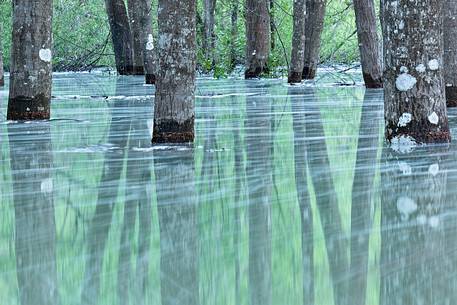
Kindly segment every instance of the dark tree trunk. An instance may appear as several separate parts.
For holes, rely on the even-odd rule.
[[[58,305],[59,301],[56,260],[56,229],[53,197],[52,160],[52,154],[50,128],[49,124],[32,126],[28,125],[8,125],[12,177],[15,220],[15,247],[17,278],[20,305]]]
[[[270,14],[270,28],[271,46],[271,50],[274,50],[276,46],[275,35],[275,19],[274,8],[275,0],[269,0],[270,2],[270,10],[269,8]]]
[[[215,14],[216,0],[204,0],[203,2],[204,6],[203,11],[204,9],[204,27],[203,48],[204,52],[205,60],[211,62],[211,68],[213,68],[215,63],[214,53],[215,47],[215,32],[214,34],[215,26]]]
[[[379,41],[377,31],[376,13],[373,0],[354,0],[353,2],[355,11],[357,31],[363,76],[366,88],[382,88],[382,77],[381,58],[379,52]]]
[[[294,0],[293,21],[293,29],[292,46],[292,50],[290,68],[288,80],[289,83],[300,83],[302,80],[302,75],[304,66],[305,46],[305,24],[306,4],[306,0]]]
[[[153,143],[174,142],[194,142],[194,106],[196,79],[196,4],[195,0],[159,0],[159,20],[158,67],[156,87],[156,95],[154,111],[154,126]]]
[[[151,2],[148,0],[127,0],[128,13],[128,17],[131,35],[132,43],[132,50],[133,74],[138,75],[144,75],[144,45],[145,41],[144,36],[142,22],[142,16],[145,12],[144,2]]]
[[[351,225],[350,275],[351,277],[348,296],[351,298],[349,304],[356,305],[366,305],[366,292],[368,280],[369,246],[370,237],[373,220],[375,184],[375,180],[378,160],[378,149],[380,142],[380,133],[382,122],[382,104],[377,104],[381,97],[381,93],[379,90],[371,91],[366,90],[364,98],[360,122],[355,169],[352,191]]]
[[[13,38],[11,51],[9,100],[7,118],[9,120],[23,120],[46,119],[50,119],[50,107],[52,80],[52,33],[52,0],[33,1],[13,0]]]
[[[4,71],[3,54],[3,30],[1,24],[0,27],[0,86],[4,86]]]
[[[197,204],[195,189],[195,171],[193,150],[180,151],[175,158],[170,159],[168,152],[158,152],[154,157],[154,166],[160,234],[160,273],[162,305],[171,305],[180,304],[199,305],[199,256]]]
[[[457,0],[448,0],[444,2],[444,68],[446,90],[447,107],[457,107],[457,17]]]
[[[238,0],[232,0],[231,22],[231,48],[230,53],[231,59],[230,57],[231,68],[234,69],[237,63],[237,50],[238,28],[238,11],[239,7],[238,4]]]
[[[245,13],[246,19],[246,39],[247,43],[246,50],[246,65],[245,78],[247,79],[260,77],[262,73],[267,73],[268,71],[267,63],[270,52],[270,41],[271,37],[270,24],[270,17],[269,8],[270,4],[269,0],[246,0],[246,9]]]
[[[305,32],[305,48],[304,65],[302,77],[304,79],[314,79],[316,74],[319,61],[319,57],[321,42],[321,37],[323,29],[326,6],[326,0],[306,0]]]
[[[152,29],[152,18],[153,14],[152,9],[152,5],[151,1],[147,0],[140,0],[141,9],[140,10],[142,14],[141,17],[141,21],[142,33],[141,37],[142,39],[141,43],[143,48],[143,54],[144,66],[145,78],[146,84],[155,84],[156,79],[155,74],[155,54],[154,35]]]
[[[111,33],[117,71],[121,75],[134,75],[133,42],[127,11],[124,0],[105,0],[105,4],[110,26]]]
[[[443,65],[443,16],[442,12],[443,0],[384,0],[384,20],[383,25],[385,69],[384,77],[385,99],[386,137],[389,142],[394,143],[438,143],[449,142],[451,138],[449,130],[446,105]]]

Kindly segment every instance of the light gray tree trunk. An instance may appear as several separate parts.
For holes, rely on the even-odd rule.
[[[133,64],[134,66],[133,57],[133,41],[126,7],[123,0],[105,0],[105,5],[109,21],[114,53],[115,54],[116,68],[119,75],[130,75],[134,74]]]
[[[214,54],[215,46],[215,32],[214,34],[215,26],[215,14],[216,0],[204,0],[203,2],[204,6],[203,11],[204,9],[204,30],[203,45],[205,60],[210,61],[213,69],[215,62]]]
[[[457,0],[446,0],[444,6],[444,56],[446,92],[447,103],[448,107],[457,107],[457,17]]]
[[[0,86],[4,86],[4,71],[3,54],[3,30],[1,24],[0,25]]]
[[[159,24],[158,59],[158,68],[156,84],[156,94],[154,112],[154,126],[153,143],[174,142],[194,142],[194,106],[196,79],[196,0],[159,0],[158,17]]]
[[[7,116],[8,120],[19,120],[50,119],[50,107],[52,80],[52,55],[51,51],[52,47],[52,0],[33,1],[13,0],[13,35],[10,69],[10,81],[8,111]]]
[[[353,2],[355,11],[357,31],[363,76],[366,88],[382,88],[382,73],[378,34],[377,33],[377,29],[376,14],[373,0],[354,0]]]
[[[269,8],[270,4],[269,0],[246,0],[246,9],[245,13],[246,19],[246,39],[247,43],[246,50],[246,66],[245,77],[246,79],[259,77],[263,73],[269,72],[268,71],[267,63],[270,52],[270,17]]]
[[[292,48],[291,61],[289,74],[288,81],[290,83],[300,83],[302,80],[302,75],[304,66],[305,44],[305,28],[306,0],[294,0],[293,23],[293,27]]]
[[[321,37],[323,29],[326,6],[326,0],[306,0],[305,34],[305,48],[304,65],[302,77],[304,79],[314,79],[316,74],[317,69],[319,62],[319,57],[321,42]]]
[[[388,141],[392,143],[426,143],[449,142],[451,138],[449,130],[446,105],[443,66],[443,16],[442,12],[443,0],[384,0],[384,17],[383,26],[385,67],[384,71],[386,136]]]

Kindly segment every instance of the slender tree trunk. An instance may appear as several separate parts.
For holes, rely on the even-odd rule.
[[[237,50],[238,28],[238,11],[239,7],[238,4],[238,0],[232,0],[231,24],[231,48],[230,53],[231,59],[230,57],[231,68],[234,69],[237,63]]]
[[[388,141],[394,143],[426,143],[449,142],[451,138],[449,130],[446,105],[443,69],[443,16],[442,12],[443,0],[384,0],[384,15],[383,29],[385,66],[384,71],[386,135]]]
[[[117,71],[121,75],[130,75],[134,74],[133,49],[133,41],[127,11],[124,0],[105,0],[105,4],[110,26]]]
[[[14,124],[8,126],[11,164],[15,222],[15,247],[17,279],[19,297],[21,305],[59,305],[59,299],[56,260],[56,229],[53,197],[52,160],[52,153],[50,129],[49,124],[41,124],[35,126]]]
[[[148,0],[127,0],[128,14],[132,43],[132,58],[133,66],[132,71],[134,75],[144,75],[144,36],[142,22],[142,16],[145,12],[144,3],[145,1],[151,2]]]
[[[306,0],[294,0],[293,23],[293,27],[292,48],[291,61],[289,74],[288,81],[290,83],[300,83],[302,80],[302,75],[304,66],[305,46],[305,28]]]
[[[52,54],[51,50],[52,46],[52,0],[34,1],[13,0],[13,36],[11,60],[9,98],[7,118],[11,120],[50,119],[50,107],[52,80]]]
[[[208,61],[211,61],[211,68],[213,68],[215,63],[214,55],[215,43],[215,35],[214,31],[215,23],[215,14],[216,0],[204,0],[203,2],[204,6],[203,11],[204,9],[204,33],[203,46],[205,59]]]
[[[147,84],[155,84],[156,77],[155,76],[155,54],[154,37],[152,29],[152,5],[151,1],[147,0],[140,1],[141,7],[140,11],[142,12],[141,18],[142,36],[141,35],[142,40],[141,42],[143,49],[144,64],[145,80]]]
[[[259,77],[262,73],[267,73],[268,71],[267,63],[270,52],[270,44],[271,34],[270,27],[269,0],[246,0],[246,10],[245,14],[246,18],[246,39],[247,43],[246,50],[246,65],[245,78],[247,79]]]
[[[158,63],[159,69],[157,74],[156,93],[154,116],[154,126],[153,143],[172,142],[194,142],[194,106],[196,79],[196,8],[196,0],[159,0],[159,26]]]
[[[4,71],[3,54],[3,31],[1,23],[0,26],[0,86],[4,86]]]
[[[381,58],[379,52],[379,41],[377,31],[376,13],[373,0],[354,0],[353,2],[355,11],[357,31],[359,44],[359,48],[361,60],[363,76],[365,83],[366,88],[382,88],[382,77]]]
[[[304,65],[302,77],[304,79],[314,79],[316,74],[318,63],[319,65],[319,57],[321,42],[321,37],[323,29],[326,6],[326,0],[306,0],[305,34],[305,48]]]
[[[270,2],[270,6],[269,10],[270,14],[270,34],[271,40],[270,45],[271,50],[274,50],[276,46],[275,35],[275,22],[274,5],[274,1],[276,0],[269,0]]]
[[[444,68],[446,90],[447,107],[457,107],[457,17],[457,0],[448,0],[444,2]]]

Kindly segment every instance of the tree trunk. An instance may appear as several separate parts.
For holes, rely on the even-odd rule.
[[[275,19],[274,8],[275,0],[269,0],[270,2],[270,6],[269,10],[270,14],[270,32],[271,42],[270,44],[271,50],[274,50],[276,46],[275,35]]]
[[[145,12],[144,4],[145,0],[127,0],[128,12],[129,23],[131,35],[132,43],[132,58],[133,66],[132,71],[134,75],[144,75],[144,40],[143,35],[144,37],[142,22],[142,16]]]
[[[326,0],[306,0],[305,32],[305,48],[304,65],[302,77],[304,79],[314,79],[316,74],[318,63],[319,65],[319,57],[321,42],[321,36],[323,29],[326,6]]]
[[[386,135],[387,140],[392,143],[402,145],[406,143],[438,143],[449,142],[451,138],[449,130],[446,105],[443,69],[443,19],[442,9],[443,0],[384,0],[384,19],[383,26],[385,67],[384,71]]]
[[[215,35],[214,31],[215,23],[215,12],[216,0],[204,0],[203,2],[204,6],[203,11],[204,9],[204,30],[203,45],[205,60],[211,62],[211,68],[213,68],[215,63],[214,55],[215,45]]]
[[[302,75],[304,66],[305,44],[305,28],[306,0],[294,0],[293,25],[292,50],[290,68],[288,80],[289,83],[300,83],[302,80]]]
[[[1,24],[0,25],[0,86],[4,86],[4,71],[3,54],[3,30]]]
[[[127,10],[125,6],[124,0],[105,0],[105,4],[110,26],[111,33],[117,71],[121,75],[130,75],[134,74],[133,49],[133,43]]]
[[[376,13],[373,0],[354,0],[353,2],[355,11],[357,31],[359,44],[359,48],[361,60],[363,76],[365,83],[366,88],[382,88],[382,73],[379,50],[379,41],[377,31]]]
[[[155,84],[155,56],[154,52],[155,50],[154,41],[154,37],[152,29],[152,5],[151,1],[147,0],[140,1],[142,14],[141,17],[142,37],[141,35],[142,40],[141,42],[143,49],[144,70],[145,74],[145,80],[147,84]]]
[[[52,0],[32,1],[13,0],[13,35],[11,61],[10,87],[7,120],[23,120],[46,119],[50,119],[50,107],[52,80],[52,65],[51,61],[52,35]]]
[[[156,94],[154,116],[154,126],[153,143],[174,142],[194,142],[194,106],[196,79],[196,56],[195,52],[196,44],[196,0],[159,0],[159,23],[158,64],[159,68],[157,73]]]
[[[457,21],[456,17],[457,13],[457,0],[446,0],[444,6],[444,66],[446,67],[444,71],[445,77],[446,91],[447,107],[457,107]]]
[[[268,71],[267,63],[270,51],[270,27],[269,0],[246,0],[246,39],[247,43],[246,50],[246,65],[245,78],[247,79],[259,77],[262,73],[267,73]]]
[[[230,56],[231,56],[230,60],[231,68],[234,69],[237,63],[237,50],[238,28],[238,0],[232,0],[231,24],[231,45]]]

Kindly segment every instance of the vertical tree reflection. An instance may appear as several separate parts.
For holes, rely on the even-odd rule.
[[[297,195],[301,218],[301,235],[302,253],[303,275],[303,304],[314,305],[314,245],[313,220],[310,197],[308,188],[307,169],[306,136],[306,127],[303,98],[300,95],[304,94],[305,89],[296,87],[289,87],[289,96],[291,96],[292,102],[294,142],[294,154],[295,176]]]
[[[272,168],[271,164],[272,154],[272,145],[271,126],[272,122],[270,102],[268,98],[263,99],[255,96],[248,96],[246,100],[245,144],[247,152],[247,165],[246,169],[249,203],[249,280],[250,304],[266,305],[271,304],[272,297],[271,252],[271,202]]]
[[[448,257],[445,253],[445,231],[443,210],[446,194],[447,173],[445,169],[443,155],[444,148],[434,147],[423,147],[409,154],[399,154],[388,148],[383,151],[382,186],[382,211],[381,222],[382,226],[381,271],[381,304],[389,305],[428,304],[449,304],[454,301],[446,300],[446,294],[448,266]]]
[[[15,242],[17,277],[21,305],[51,305],[59,303],[56,266],[56,232],[53,195],[52,160],[52,153],[50,127],[48,121],[30,124],[13,124],[8,126],[13,188],[13,193],[15,217]]]
[[[195,181],[194,153],[192,148],[180,147],[171,154],[166,151],[157,151],[154,156],[154,164],[160,232],[160,272],[162,305],[184,304],[193,305],[199,304],[199,255],[197,209]]]
[[[366,305],[366,297],[369,251],[369,244],[374,212],[374,183],[377,167],[377,162],[380,139],[380,131],[382,119],[382,104],[380,104],[382,92],[378,90],[366,90],[364,97],[360,122],[356,160],[352,193],[351,220],[351,232],[350,269],[351,281],[349,287],[350,304],[357,305]]]
[[[311,98],[307,99],[305,117],[306,126],[305,131],[307,141],[306,148],[308,162],[308,166],[316,197],[316,203],[319,213],[325,239],[327,253],[333,285],[333,291],[336,304],[345,304],[346,300],[347,287],[347,283],[342,277],[346,275],[348,267],[347,243],[342,228],[342,223],[338,203],[337,195],[335,191],[331,168],[330,167],[325,137],[320,110],[316,102],[317,96],[314,91],[314,88],[309,88]]]

